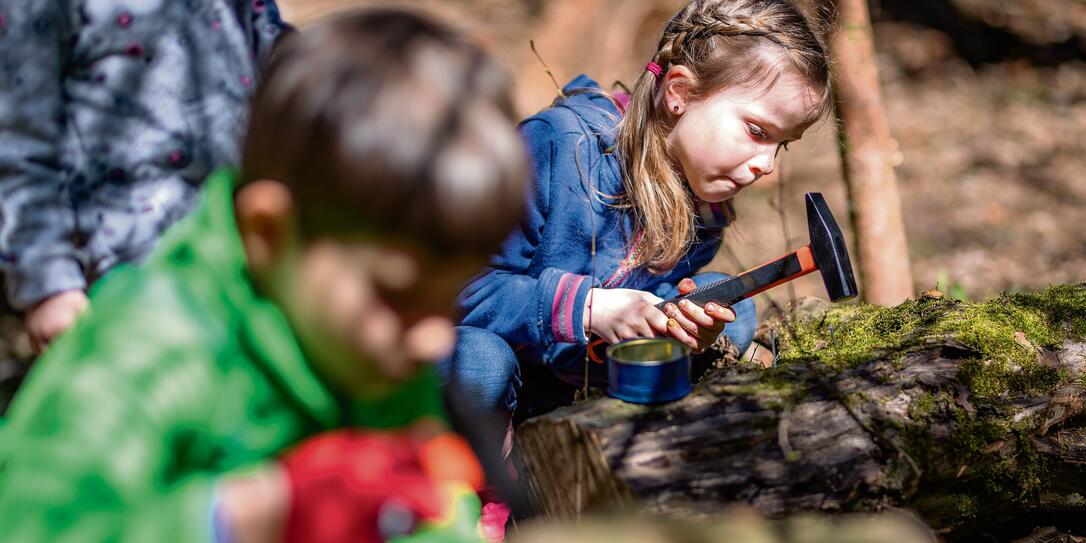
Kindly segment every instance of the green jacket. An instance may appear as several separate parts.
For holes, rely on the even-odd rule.
[[[433,370],[427,370],[392,396],[377,402],[348,399],[330,390],[307,363],[282,312],[252,289],[233,212],[234,173],[222,170],[210,176],[200,208],[168,232],[145,266],[119,268],[92,289],[90,310],[39,359],[14,401],[0,438],[0,532],[4,541],[203,541],[212,538],[211,514],[219,475],[246,469],[315,433],[338,427],[397,428],[423,416],[444,417],[438,382]]]

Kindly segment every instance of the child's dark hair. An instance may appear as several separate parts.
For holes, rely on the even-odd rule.
[[[691,70],[696,80],[691,89],[692,96],[697,99],[724,89],[755,85],[770,86],[783,70],[791,70],[810,86],[812,118],[822,118],[832,105],[829,65],[825,46],[804,15],[790,0],[692,0],[666,24],[652,61],[665,70],[674,65],[683,65]],[[617,144],[622,160],[626,196],[644,232],[637,262],[655,271],[668,271],[683,257],[694,238],[695,216],[694,205],[689,190],[668,151],[668,114],[656,103],[660,78],[646,70],[638,79],[619,129]]]
[[[444,26],[404,11],[379,10],[341,15],[285,37],[277,47],[254,99],[242,159],[242,182],[271,178],[287,185],[296,201],[300,230],[306,237],[371,235],[409,240],[437,252],[490,254],[519,221],[527,176],[525,154],[516,129],[509,74],[479,47]]]

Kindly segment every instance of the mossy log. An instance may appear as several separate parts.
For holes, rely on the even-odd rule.
[[[773,327],[780,352],[774,368],[738,364],[707,375],[687,399],[660,406],[638,406],[607,398],[580,403],[525,422],[516,431],[518,469],[530,496],[544,514],[566,516],[593,509],[636,506],[655,513],[712,514],[740,502],[774,517],[801,511],[873,511],[891,507],[909,507],[937,529],[962,535],[1037,512],[1078,512],[1086,508],[1086,287],[1061,285],[1039,293],[1004,296],[981,304],[929,297],[910,301],[896,308],[854,306],[796,314]]]

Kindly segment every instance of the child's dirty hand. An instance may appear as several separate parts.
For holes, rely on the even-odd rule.
[[[670,303],[665,306],[664,313],[669,317],[667,333],[690,347],[696,353],[704,352],[708,347],[712,345],[723,331],[726,324],[734,321],[736,317],[734,311],[730,308],[711,302],[702,307],[683,299],[677,304]],[[690,278],[681,280],[678,286],[679,295],[685,295],[696,289],[696,285]]]
[[[82,290],[70,290],[53,295],[28,309],[25,317],[26,327],[34,351],[39,354],[43,352],[50,342],[70,327],[79,315],[88,305],[88,298]]]
[[[583,322],[587,333],[599,336],[611,344],[624,340],[641,337],[654,337],[668,333],[668,317],[654,306],[662,301],[659,297],[647,292],[630,289],[616,289],[592,288],[585,306]]]

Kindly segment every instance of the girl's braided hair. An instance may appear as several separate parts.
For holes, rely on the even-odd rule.
[[[665,27],[652,61],[666,69],[673,65],[684,65],[695,75],[689,92],[694,99],[706,97],[722,89],[752,85],[771,85],[783,70],[792,70],[806,82],[813,93],[813,118],[821,118],[831,105],[829,67],[825,46],[802,12],[788,0],[693,0],[673,17]],[[669,153],[667,139],[670,129],[668,112],[657,103],[660,78],[647,71],[638,79],[619,129],[617,144],[620,153],[627,201],[644,233],[636,264],[647,265],[653,272],[664,272],[672,268],[685,254],[695,237],[696,222],[693,196]]]

